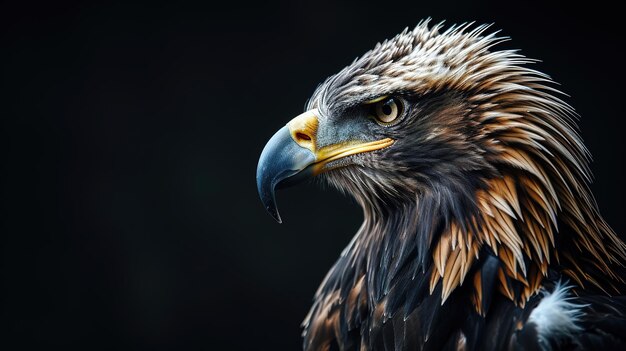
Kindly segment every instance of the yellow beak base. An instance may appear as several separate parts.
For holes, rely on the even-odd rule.
[[[314,154],[316,159],[313,168],[313,174],[316,175],[324,171],[324,166],[330,162],[352,155],[373,151],[385,148],[393,144],[394,140],[390,138],[367,142],[353,141],[346,141],[318,148],[316,139],[319,121],[318,118],[319,111],[316,109],[312,109],[296,117],[287,124],[291,137],[298,145],[309,150]]]

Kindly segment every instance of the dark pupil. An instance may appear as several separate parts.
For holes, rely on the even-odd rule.
[[[389,101],[385,103],[382,107],[382,112],[386,115],[390,115],[392,112],[392,107],[390,106],[392,103],[392,101],[390,99]]]

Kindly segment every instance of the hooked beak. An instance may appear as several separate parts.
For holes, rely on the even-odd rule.
[[[269,213],[277,222],[282,223],[281,218],[276,206],[275,193],[276,189],[296,184],[324,171],[324,166],[330,162],[355,154],[381,149],[393,144],[394,140],[389,138],[369,142],[355,141],[344,141],[318,148],[316,141],[319,121],[317,109],[312,109],[296,117],[272,136],[262,151],[257,168],[257,187],[262,202]]]

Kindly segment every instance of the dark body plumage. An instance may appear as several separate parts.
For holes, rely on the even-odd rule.
[[[319,121],[315,142],[323,145],[341,137],[340,128],[358,129],[362,140],[391,138],[394,145],[375,151],[356,154],[327,164],[319,177],[354,197],[364,209],[363,225],[328,274],[315,295],[313,307],[303,323],[304,350],[532,350],[626,349],[626,302],[621,271],[626,257],[626,247],[602,218],[588,186],[591,176],[588,166],[589,155],[576,131],[573,109],[560,99],[549,77],[528,67],[533,62],[514,51],[493,49],[503,38],[483,34],[488,26],[454,26],[442,32],[442,25],[430,27],[427,21],[378,46],[320,85],[306,108],[317,112]],[[363,106],[386,96],[393,96],[404,104],[403,116],[390,125],[362,124]]]

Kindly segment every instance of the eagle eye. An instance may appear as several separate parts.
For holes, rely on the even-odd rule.
[[[380,124],[385,125],[389,125],[395,121],[402,113],[403,107],[401,101],[392,97],[387,97],[382,100],[377,102],[373,104],[372,108],[371,113]]]

